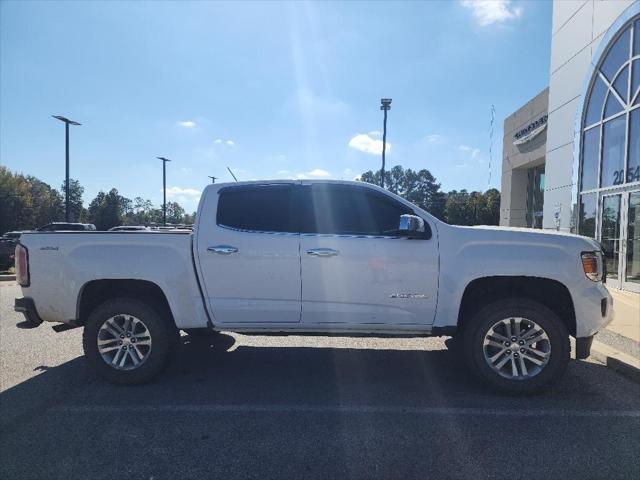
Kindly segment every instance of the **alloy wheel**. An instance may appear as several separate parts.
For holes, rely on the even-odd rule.
[[[545,367],[549,361],[551,353],[551,342],[545,330],[534,321],[519,317],[512,317],[499,320],[489,329],[485,336],[483,344],[484,358],[491,369],[502,377],[514,380],[527,380],[539,374]]]
[[[113,368],[119,370],[132,370],[138,368],[148,359],[152,346],[152,341],[150,333],[146,325],[141,320],[134,316],[125,314],[120,314],[108,318],[99,329],[97,338],[98,350],[104,361]]]

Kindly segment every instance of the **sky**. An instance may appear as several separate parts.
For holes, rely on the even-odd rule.
[[[214,175],[218,182],[232,181],[227,165],[240,180],[284,178],[332,178],[352,180],[364,171],[380,169],[382,114],[379,108],[382,96],[394,99],[388,116],[387,165],[430,170],[446,192],[453,189],[482,190],[500,186],[503,119],[548,85],[551,35],[551,2],[517,1],[462,1],[438,2],[197,2],[1,1],[0,6],[0,164],[16,172],[33,175],[59,189],[64,179],[64,125],[50,116],[63,115],[83,124],[71,129],[71,175],[85,187],[85,205],[100,191],[116,187],[123,196],[148,198],[158,205],[162,203],[162,162],[155,157],[167,156],[167,200],[178,201],[189,211],[195,210],[200,193]],[[492,144],[490,140],[491,106],[496,106]]]

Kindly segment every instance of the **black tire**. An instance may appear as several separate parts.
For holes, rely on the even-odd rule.
[[[163,371],[178,343],[178,331],[170,318],[157,312],[147,304],[138,300],[129,298],[114,298],[103,303],[94,309],[89,316],[86,322],[83,334],[83,346],[85,355],[89,363],[100,376],[112,383],[129,385],[147,383]],[[139,366],[130,370],[120,370],[108,364],[103,358],[98,348],[98,337],[100,329],[107,319],[121,314],[133,316],[143,322],[148,331],[152,344],[147,356]]]
[[[563,321],[552,311],[541,303],[524,298],[515,298],[497,301],[487,305],[465,323],[463,331],[463,338],[465,361],[474,374],[495,390],[509,394],[530,394],[537,393],[548,387],[560,377],[565,372],[570,356],[569,334]],[[493,369],[485,358],[484,345],[485,336],[497,321],[515,317],[519,317],[533,321],[545,331],[549,339],[550,352],[548,361],[537,374],[528,378],[513,379],[502,376]]]

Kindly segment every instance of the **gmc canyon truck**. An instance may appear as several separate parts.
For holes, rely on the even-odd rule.
[[[15,310],[23,313],[31,327],[46,322],[63,322],[55,330],[84,326],[83,345],[87,361],[108,381],[125,384],[147,382],[163,370],[178,342],[180,329],[193,333],[228,331],[254,334],[330,334],[345,335],[452,336],[451,346],[484,382],[507,393],[532,393],[550,384],[564,372],[570,357],[570,336],[576,337],[576,358],[587,358],[594,334],[606,326],[612,318],[612,299],[603,283],[603,261],[600,245],[592,239],[569,234],[513,228],[450,226],[407,201],[381,188],[367,183],[301,180],[207,185],[199,204],[194,232],[79,232],[23,233],[16,249],[17,278],[24,296],[15,300]]]

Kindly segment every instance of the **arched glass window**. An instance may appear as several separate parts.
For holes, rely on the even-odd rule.
[[[640,183],[640,16],[636,16],[624,25],[606,48],[595,69],[585,101],[580,134],[581,138],[580,165],[578,182],[580,195],[580,213],[578,229],[581,234],[595,236],[595,216],[598,194],[624,185]]]

